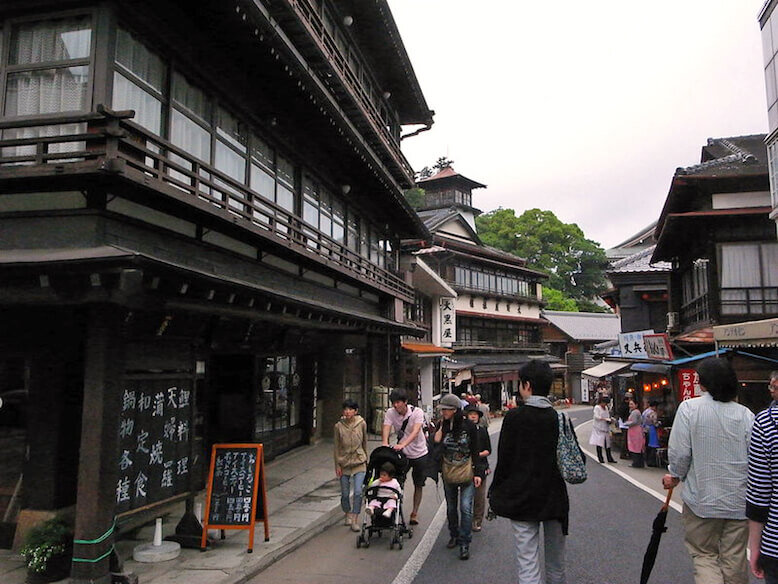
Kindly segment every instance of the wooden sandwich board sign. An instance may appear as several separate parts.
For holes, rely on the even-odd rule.
[[[208,529],[226,530],[230,529],[249,530],[248,553],[253,553],[254,527],[257,519],[264,522],[265,541],[269,541],[269,527],[265,481],[263,448],[262,444],[213,444],[207,485],[206,504],[201,545],[201,551],[206,550]]]

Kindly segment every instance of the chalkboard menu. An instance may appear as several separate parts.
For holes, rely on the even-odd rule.
[[[265,541],[269,541],[269,532],[265,494],[263,448],[261,444],[217,444],[213,446],[206,498],[206,511],[201,548],[205,548],[208,528],[229,529],[250,529],[248,551],[253,552],[254,526],[256,519],[262,519],[265,525]]]
[[[191,441],[190,423],[192,414],[191,391],[191,379],[149,375],[137,378],[129,377],[122,392],[121,413],[119,425],[119,477],[116,487],[116,504],[118,513],[135,509],[186,492],[189,488]]]

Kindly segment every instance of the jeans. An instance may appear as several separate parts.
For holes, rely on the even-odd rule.
[[[341,494],[341,507],[344,512],[357,514],[361,512],[362,494],[362,488],[366,472],[358,472],[351,475],[342,474],[340,478]],[[350,506],[350,487],[353,483],[353,502]]]
[[[761,554],[758,562],[764,571],[765,584],[778,584],[778,559],[762,555]]]
[[[541,522],[529,521],[515,521],[511,521],[515,537],[518,580],[521,584],[541,584],[540,560],[539,555],[539,534]],[[546,576],[545,580],[546,584],[565,584],[566,580],[564,564],[565,537],[562,532],[562,523],[557,520],[542,521],[544,536],[544,545]]]
[[[470,545],[472,534],[473,499],[474,499],[475,488],[474,484],[471,480],[469,483],[461,484],[453,484],[443,483],[445,496],[447,507],[447,517],[450,537],[455,538],[460,546]]]

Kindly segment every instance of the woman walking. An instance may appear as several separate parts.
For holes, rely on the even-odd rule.
[[[344,524],[351,527],[352,531],[360,531],[357,519],[360,512],[362,500],[362,489],[366,471],[367,453],[367,433],[366,422],[358,413],[358,404],[353,400],[348,399],[343,402],[343,416],[334,426],[334,456],[336,476],[340,479],[341,491],[341,507],[345,514]],[[353,488],[353,498],[351,494]]]
[[[593,409],[593,424],[589,444],[595,446],[597,451],[597,456],[600,463],[604,463],[603,454],[603,447],[605,450],[608,463],[614,463],[618,462],[612,457],[611,450],[610,421],[612,421],[608,407],[608,398],[602,395],[597,398],[597,403]]]

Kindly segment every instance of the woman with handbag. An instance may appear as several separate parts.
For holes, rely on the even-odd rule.
[[[454,394],[446,394],[440,399],[441,423],[434,436],[434,442],[442,445],[441,474],[447,506],[447,516],[450,538],[447,547],[451,549],[459,545],[459,556],[461,560],[469,560],[469,548],[472,532],[473,501],[476,487],[479,487],[484,477],[484,470],[479,454],[479,444],[477,428],[472,422],[464,417],[462,413],[460,400]]]

